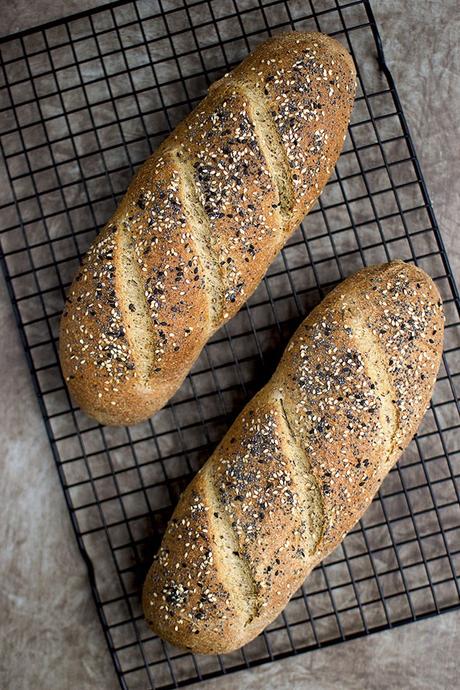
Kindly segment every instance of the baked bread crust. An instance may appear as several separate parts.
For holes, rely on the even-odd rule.
[[[117,210],[92,244],[71,287],[60,327],[60,362],[65,379],[76,404],[103,424],[126,425],[146,419],[160,409],[179,387],[210,336],[239,310],[263,277],[269,264],[315,201],[331,173],[343,145],[355,93],[355,69],[350,55],[337,41],[322,34],[293,32],[272,38],[257,48],[239,67],[212,86],[203,102],[179,125],[139,170]]]
[[[157,634],[174,644],[201,653],[225,653],[248,643],[278,616],[310,571],[338,545],[366,510],[384,478],[416,432],[431,397],[442,354],[443,314],[441,299],[433,281],[420,268],[398,261],[361,270],[336,287],[296,330],[270,382],[248,403],[211,457],[183,493],[144,584],[143,604],[146,620]]]

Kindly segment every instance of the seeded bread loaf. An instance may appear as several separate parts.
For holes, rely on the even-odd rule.
[[[276,618],[312,569],[335,548],[366,510],[381,482],[414,435],[429,402],[440,361],[443,335],[443,312],[439,294],[432,280],[421,269],[397,261],[363,270],[341,283],[308,317],[293,336],[272,379],[242,411],[225,438],[182,495],[144,585],[143,603],[146,620],[157,634],[176,645],[202,653],[225,653],[246,644]]]
[[[140,169],[115,213],[91,246],[70,289],[60,328],[60,358],[63,373],[75,401],[89,414],[104,424],[131,424],[149,417],[164,405],[181,384],[209,337],[237,312],[261,280],[270,262],[313,204],[332,172],[344,141],[355,92],[355,71],[351,57],[337,41],[319,33],[291,33],[276,37],[259,46],[239,67],[212,86],[207,97],[174,131]]]

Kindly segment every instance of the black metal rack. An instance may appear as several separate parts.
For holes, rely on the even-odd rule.
[[[456,390],[460,379],[458,295],[392,76],[386,67],[378,31],[368,2],[339,0],[124,0],[1,40],[0,141],[9,183],[3,188],[1,244],[4,272],[80,550],[86,562],[96,605],[122,688],[164,688],[175,687],[383,629],[459,607],[460,507],[459,503],[460,419]],[[359,90],[348,139],[335,173],[318,203],[269,270],[264,281],[244,309],[212,339],[174,400],[150,421],[130,429],[101,428],[72,405],[58,370],[56,340],[64,293],[89,242],[112,211],[136,168],[204,94],[207,86],[269,34],[289,29],[320,30],[338,37],[352,53],[359,70]],[[333,284],[361,266],[397,257],[418,263],[434,277],[443,296],[447,320],[444,358],[433,400],[417,436],[359,524],[332,555],[316,569],[279,618],[260,637],[240,651],[220,657],[196,657],[173,648],[152,635],[142,619],[138,590],[172,506],[193,472],[200,466],[246,400],[268,378],[296,324]]]

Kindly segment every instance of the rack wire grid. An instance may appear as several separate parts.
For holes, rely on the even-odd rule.
[[[386,65],[372,9],[367,1],[325,0],[214,0],[115,2],[2,40],[1,144],[7,178],[1,189],[3,268],[78,543],[85,560],[96,605],[122,688],[173,688],[459,607],[460,515],[458,479],[460,466],[459,413],[455,391],[460,376],[458,295],[392,77]],[[211,339],[183,386],[166,407],[147,422],[131,428],[103,428],[73,406],[61,377],[57,356],[58,325],[65,292],[81,258],[98,229],[110,215],[136,169],[175,124],[200,100],[209,85],[269,35],[288,29],[319,30],[335,36],[351,51],[358,69],[358,94],[344,152],[316,207],[271,266],[264,281],[240,313]],[[284,611],[264,633],[240,651],[221,656],[192,656],[154,637],[143,620],[139,594],[144,576],[178,495],[247,400],[268,378],[295,326],[335,283],[359,267],[397,257],[417,263],[433,276],[444,299],[446,322],[444,358],[432,402],[416,437],[359,524],[325,562],[315,570]]]

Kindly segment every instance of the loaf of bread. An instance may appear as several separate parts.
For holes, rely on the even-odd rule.
[[[335,548],[366,510],[381,482],[414,435],[429,402],[441,358],[443,334],[443,312],[440,296],[432,280],[419,268],[397,261],[360,271],[340,284],[304,321],[293,336],[273,377],[243,410],[209,460],[192,481],[180,499],[144,585],[143,603],[146,620],[157,634],[176,645],[202,653],[226,653],[250,641],[278,616],[310,571]]]
[[[102,423],[122,426],[146,419],[162,407],[180,386],[209,337],[239,310],[262,278],[272,260],[315,201],[331,173],[344,143],[355,92],[355,71],[351,57],[337,41],[319,33],[292,33],[276,37],[259,46],[242,64],[211,87],[205,100],[181,123],[137,173],[118,209],[93,243],[70,290],[60,329],[60,357],[63,374],[76,403]]]

